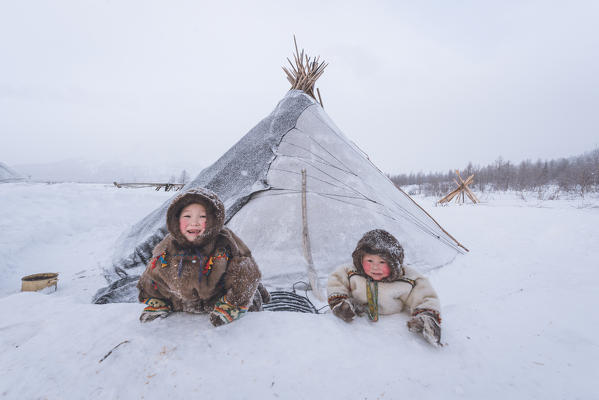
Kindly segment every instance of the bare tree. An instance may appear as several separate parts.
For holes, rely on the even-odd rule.
[[[599,192],[599,148],[590,152],[574,157],[545,161],[539,159],[534,163],[530,160],[525,160],[516,165],[500,157],[490,165],[484,166],[474,166],[470,161],[462,171],[465,175],[475,174],[475,181],[472,188],[481,192],[489,189],[496,190],[542,191],[548,185],[557,185],[560,191],[574,191],[584,196],[587,192]],[[418,185],[417,193],[423,192],[427,195],[439,195],[447,193],[448,189],[453,186],[453,180],[454,172],[450,169],[447,173],[433,172],[426,174],[422,172],[389,176],[397,186]]]

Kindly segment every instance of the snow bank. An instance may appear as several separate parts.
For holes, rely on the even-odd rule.
[[[131,223],[131,219],[140,218],[171,195],[171,193],[157,192],[152,189],[142,190],[118,189],[112,185],[90,184],[54,184],[10,183],[2,185],[0,192],[0,254],[1,264],[0,295],[4,295],[20,290],[20,278],[25,275],[41,272],[60,272],[59,285],[63,285],[70,280],[72,274],[79,272],[87,276],[91,270],[104,286],[103,269],[109,267],[116,239]]]
[[[594,399],[595,360],[599,358],[599,341],[594,333],[599,317],[592,307],[598,302],[599,199],[582,207],[574,201],[537,203],[498,197],[478,206],[426,207],[472,250],[449,265],[428,273],[439,294],[443,305],[443,348],[435,349],[406,329],[407,315],[386,316],[374,324],[363,318],[347,324],[329,314],[252,313],[228,326],[212,328],[206,315],[177,314],[142,326],[137,319],[142,308],[141,304],[89,304],[94,291],[104,284],[101,267],[110,260],[112,243],[122,230],[164,201],[171,194],[144,189],[124,190],[102,185],[76,185],[6,184],[0,192],[0,274],[0,308],[5,311],[0,323],[0,397],[8,399],[79,399],[134,398],[153,399],[189,397],[235,399],[395,398],[442,399],[569,398]],[[20,275],[48,270],[61,272],[57,293],[18,293]]]

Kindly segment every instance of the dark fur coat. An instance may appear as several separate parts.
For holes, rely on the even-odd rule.
[[[152,259],[138,282],[139,300],[143,302],[149,298],[157,298],[167,301],[173,311],[200,312],[211,312],[215,303],[223,294],[231,304],[244,307],[249,306],[251,311],[261,310],[263,302],[268,302],[269,298],[268,293],[260,283],[260,271],[248,248],[243,241],[224,225],[225,212],[223,204],[213,192],[205,189],[193,189],[181,194],[174,199],[167,212],[167,226],[169,233],[154,249]],[[202,204],[206,209],[207,219],[205,232],[192,242],[188,241],[179,230],[179,216],[184,207],[193,203]]]

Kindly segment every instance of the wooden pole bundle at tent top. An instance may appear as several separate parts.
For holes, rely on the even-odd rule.
[[[471,190],[470,191],[469,185],[473,182],[474,178],[474,174],[470,175],[466,180],[463,180],[458,170],[455,170],[456,173],[459,179],[460,183],[454,179],[454,183],[458,186],[452,191],[444,197],[438,201],[438,204],[444,204],[448,203],[455,198],[455,202],[460,204],[464,203],[465,199],[465,195],[469,197],[471,201],[475,204],[480,202]]]
[[[316,100],[314,93],[314,86],[317,79],[323,74],[324,70],[328,64],[320,60],[320,57],[310,57],[305,53],[304,49],[300,52],[298,48],[296,39],[294,34],[295,55],[294,53],[294,64],[288,57],[287,60],[291,68],[282,67],[287,76],[287,78],[291,85],[291,89],[301,90]],[[322,98],[318,89],[317,88],[318,100],[321,106],[323,106]]]

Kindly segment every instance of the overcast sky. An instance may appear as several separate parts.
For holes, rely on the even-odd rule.
[[[462,168],[468,161],[487,165],[499,156],[515,162],[575,155],[599,147],[599,1],[423,1],[413,2],[289,1],[263,1],[225,2],[133,0],[95,1],[0,1],[0,160],[10,165],[51,162],[71,158],[124,161],[136,164],[162,163],[207,167],[272,110],[289,88],[281,67],[292,54],[294,32],[309,55],[319,55],[330,64],[317,84],[321,91],[325,109],[342,131],[365,151],[381,170],[392,173]]]

